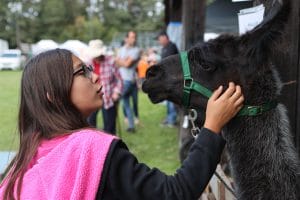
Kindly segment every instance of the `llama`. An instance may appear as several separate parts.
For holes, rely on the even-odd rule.
[[[193,81],[199,83],[212,91],[220,85],[227,86],[230,80],[241,85],[245,99],[244,104],[254,106],[255,116],[244,115],[233,118],[223,130],[223,136],[227,142],[227,146],[231,159],[232,172],[235,184],[235,192],[238,200],[299,200],[299,185],[300,170],[299,157],[292,141],[287,114],[284,105],[276,103],[282,86],[279,75],[271,62],[272,52],[282,35],[283,28],[288,19],[288,14],[290,10],[290,1],[286,0],[282,3],[277,2],[273,10],[262,23],[252,30],[241,36],[222,35],[205,43],[197,44],[187,52],[187,56]],[[142,87],[154,104],[166,99],[183,106],[184,85],[189,85],[183,78],[182,60],[179,54],[164,59],[159,63],[149,68],[147,72],[146,79]],[[198,119],[198,123],[203,121],[207,98],[203,95],[191,90],[189,96],[188,107],[197,109],[202,119]]]

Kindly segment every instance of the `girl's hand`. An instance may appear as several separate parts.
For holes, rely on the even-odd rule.
[[[220,132],[224,125],[232,119],[238,112],[243,106],[244,97],[241,91],[241,87],[231,82],[230,81],[228,89],[222,94],[223,85],[222,87],[221,85],[217,90],[216,89],[212,95],[209,99],[207,104],[206,115],[206,119],[204,125],[204,127],[216,133],[220,133]]]

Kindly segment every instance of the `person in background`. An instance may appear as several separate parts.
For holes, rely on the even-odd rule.
[[[158,35],[157,39],[158,39],[159,44],[162,46],[161,57],[162,59],[167,57],[171,55],[178,54],[178,50],[175,44],[169,40],[169,38],[166,32],[165,31],[161,31]],[[166,101],[167,107],[167,115],[161,125],[169,127],[175,127],[177,118],[177,113],[176,109],[175,104],[169,101]]]
[[[119,68],[120,72],[123,82],[124,87],[122,93],[123,107],[124,113],[125,111],[125,116],[128,120],[128,128],[125,130],[130,133],[135,132],[135,128],[134,115],[136,116],[136,121],[139,122],[138,113],[138,92],[137,83],[136,76],[137,78],[136,71],[137,63],[140,57],[140,49],[136,46],[136,42],[137,34],[133,31],[129,31],[126,36],[124,44],[119,50],[116,59],[116,64]],[[133,109],[131,108],[130,103],[130,98],[132,98],[133,104]]]
[[[143,52],[139,61],[137,65],[138,81],[138,88],[141,89],[142,84],[144,81],[145,80],[146,72],[149,66],[148,61],[148,57],[146,52]]]
[[[41,200],[47,199],[98,200],[114,200],[118,199],[127,200],[161,200],[165,199],[180,200],[196,200],[203,191],[215,171],[226,141],[221,136],[221,130],[230,119],[235,116],[242,106],[244,99],[240,87],[231,82],[223,94],[223,86],[215,90],[207,104],[205,122],[186,159],[173,175],[167,175],[156,168],[151,169],[145,164],[138,162],[137,158],[128,149],[123,141],[117,137],[89,127],[86,121],[86,117],[103,106],[103,88],[99,78],[90,67],[85,64],[68,50],[54,49],[40,54],[30,60],[26,65],[23,71],[21,82],[20,103],[18,125],[20,144],[17,154],[7,169],[7,173],[0,186],[0,200],[20,199]]]
[[[183,4],[186,3],[182,1],[184,0],[166,0],[165,3],[165,15],[166,13],[165,22],[166,26],[167,24],[166,31],[167,35],[168,33],[169,38],[172,42],[176,44],[176,45],[179,50],[183,50],[182,47],[182,40],[183,28],[182,17],[181,17],[183,13]]]
[[[119,71],[114,62],[115,62],[113,57],[108,55],[107,49],[104,45],[102,41],[98,39],[94,40],[90,40],[88,48],[88,53],[92,59],[91,63],[93,67],[94,73],[98,75],[102,85],[103,89],[102,88],[103,94],[103,105],[102,109],[103,123],[103,130],[108,133],[116,134],[116,122],[118,106],[118,102],[121,96],[123,84]],[[97,128],[97,116],[98,110],[94,111],[88,118],[88,123],[92,126]]]
[[[155,64],[159,62],[161,60],[161,56],[158,54],[157,50],[156,50],[153,48],[149,48],[148,51],[148,59],[147,57],[148,63],[150,66]]]

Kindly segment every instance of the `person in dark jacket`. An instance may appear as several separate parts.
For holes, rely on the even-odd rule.
[[[158,41],[159,43],[162,47],[161,54],[161,58],[163,59],[169,56],[173,55],[178,54],[178,50],[175,44],[171,41],[170,40],[166,32],[165,31],[161,31],[158,35]],[[166,101],[167,112],[167,116],[166,117],[163,121],[161,125],[169,127],[173,127],[176,125],[177,115],[177,110],[174,103],[170,101]]]
[[[109,200],[190,200],[198,198],[209,181],[215,170],[225,143],[220,134],[222,127],[242,108],[243,98],[240,87],[230,82],[228,89],[222,94],[222,85],[216,90],[208,101],[205,122],[186,159],[174,175],[167,175],[156,168],[151,169],[145,164],[139,163],[135,156],[129,151],[124,143],[117,137],[89,127],[86,121],[86,117],[103,105],[103,95],[101,83],[98,76],[93,73],[93,69],[84,64],[80,59],[67,50],[56,49],[42,53],[31,59],[24,69],[22,77],[19,116],[19,122],[20,146],[16,156],[8,168],[6,175],[0,186],[0,199],[58,199],[87,200],[94,199]]]

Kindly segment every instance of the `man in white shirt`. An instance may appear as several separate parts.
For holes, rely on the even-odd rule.
[[[131,132],[131,133],[135,132],[134,121],[134,114],[138,119],[138,105],[137,107],[138,99],[138,91],[136,79],[136,68],[140,55],[140,49],[135,46],[137,34],[133,31],[129,31],[126,36],[124,45],[120,49],[117,56],[116,60],[116,64],[119,68],[121,76],[123,80],[123,89],[122,93],[123,105],[123,109],[128,120],[128,125],[127,132]],[[130,103],[130,96],[133,100],[133,109],[131,108]]]

